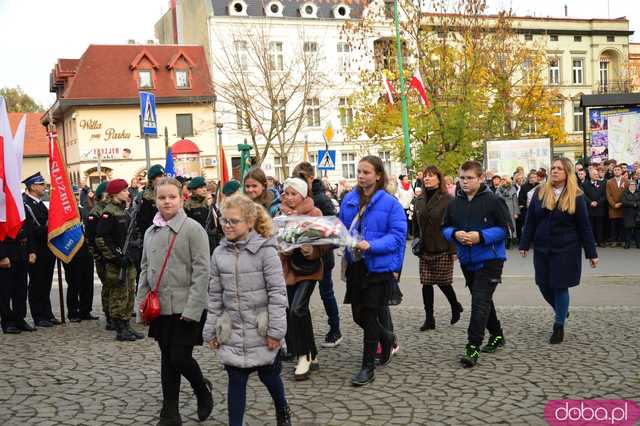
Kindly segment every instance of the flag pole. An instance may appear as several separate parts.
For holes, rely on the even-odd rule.
[[[403,64],[402,45],[400,37],[399,10],[398,0],[394,0],[394,15],[396,38],[397,59],[398,63],[400,84],[401,86],[401,103],[402,117],[403,139],[405,154],[405,163],[408,175],[410,174],[411,162],[411,158],[409,134],[408,113]]]
[[[61,271],[62,265],[59,258],[56,255],[56,264],[58,280],[58,287],[60,310],[60,321],[64,324],[66,323],[66,319],[64,303],[64,295],[62,279],[62,273]],[[49,150],[50,156],[52,155],[53,149],[53,132],[55,128],[53,124],[52,118],[50,113],[49,118],[49,142],[50,146]],[[49,160],[51,161],[51,156]]]

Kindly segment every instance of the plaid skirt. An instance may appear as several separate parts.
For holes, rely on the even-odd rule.
[[[451,285],[453,281],[453,255],[446,253],[445,254],[431,255],[426,255],[420,256],[419,266],[420,274],[420,283],[423,285],[437,285],[442,286],[447,285]]]

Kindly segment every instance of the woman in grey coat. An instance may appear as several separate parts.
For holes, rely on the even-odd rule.
[[[161,315],[150,323],[149,336],[155,338],[161,350],[161,376],[163,396],[163,405],[158,426],[173,426],[182,424],[178,408],[181,375],[189,381],[197,397],[199,421],[203,421],[210,415],[213,405],[210,382],[203,377],[200,367],[192,356],[194,345],[202,345],[202,327],[205,317],[206,296],[210,264],[209,257],[208,238],[203,228],[194,220],[187,217],[182,207],[181,184],[174,178],[162,178],[155,186],[155,199],[158,210],[151,226],[145,232],[138,292],[136,306],[140,307],[148,293],[153,290],[159,280],[158,293]],[[173,244],[171,252],[167,255],[171,240]],[[165,258],[167,258],[166,267],[162,273]]]
[[[281,374],[279,351],[286,333],[287,325],[286,319],[287,295],[282,267],[271,232],[271,219],[265,209],[243,195],[235,195],[224,200],[221,222],[225,236],[212,255],[207,319],[202,336],[212,349],[217,349],[220,360],[228,374],[228,401],[229,425],[243,425],[246,400],[246,388],[249,375],[255,371],[271,395],[275,405],[278,425],[290,425],[290,411],[286,399]]]
[[[496,189],[496,195],[500,198],[504,200],[509,211],[510,219],[510,230],[511,238],[515,238],[516,221],[520,213],[518,205],[518,197],[517,190],[508,176],[503,176],[500,186]],[[509,248],[511,241],[507,241],[507,248]]]

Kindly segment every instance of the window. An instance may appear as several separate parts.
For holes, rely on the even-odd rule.
[[[315,98],[306,99],[305,104],[306,102],[306,107],[307,127],[320,127],[320,109],[319,98],[315,97]]]
[[[237,56],[237,62],[241,70],[246,71],[248,68],[248,50],[247,41],[241,40],[235,40],[234,43],[235,49],[235,53]]]
[[[531,73],[532,63],[530,59],[525,59],[522,64],[522,69],[523,81],[528,84],[531,80],[532,76]]]
[[[317,53],[318,49],[318,45],[317,42],[304,42],[303,47],[304,54],[305,53]]]
[[[582,36],[577,35],[575,36],[574,37],[574,42],[581,42],[582,40]]]
[[[177,88],[181,89],[188,88],[190,87],[189,80],[188,71],[186,70],[175,70],[176,86]]]
[[[535,134],[537,131],[537,122],[535,117],[531,116],[527,117],[526,116],[526,121],[523,126],[522,133],[525,134]]]
[[[560,73],[559,60],[555,58],[554,59],[550,59],[549,64],[549,84],[559,84],[560,82]]]
[[[355,153],[351,152],[341,152],[342,166],[342,176],[347,179],[356,179],[356,172]]]
[[[391,163],[391,158],[390,151],[381,151],[377,153],[379,157],[383,163],[385,171],[388,176],[392,176]]]
[[[550,41],[558,41],[558,35],[550,35],[549,38],[550,36]]]
[[[339,97],[339,110],[340,122],[342,127],[347,127],[353,123],[353,110],[347,97]]]
[[[274,172],[275,176],[278,180],[282,181],[286,178],[283,175],[282,164],[281,157],[275,155],[274,160]]]
[[[275,107],[276,109],[275,113],[275,117],[278,121],[278,126],[282,126],[286,125],[286,100],[284,99],[280,99]]]
[[[583,60],[581,59],[574,59],[572,62],[573,66],[572,71],[572,80],[573,84],[583,84]]]
[[[308,160],[310,164],[314,167],[314,176],[320,176],[319,172],[317,168],[318,155],[316,150],[316,152],[309,152],[308,156]]]
[[[386,19],[394,19],[394,1],[392,0],[385,0],[384,5],[384,15]]]
[[[394,70],[397,66],[397,56],[395,50],[395,45],[392,39],[383,38],[374,41],[374,57],[376,70]],[[408,53],[406,47],[406,42],[402,41],[403,56],[403,60],[406,65],[407,62],[407,57]]]
[[[177,136],[181,138],[193,136],[194,135],[193,130],[193,125],[192,114],[176,114],[177,126]]]
[[[445,39],[446,37],[446,36],[445,32],[438,32],[437,35],[438,38],[441,39]]]
[[[531,34],[525,34],[524,36],[524,40],[527,41],[532,41],[533,39],[533,35]]]
[[[609,63],[609,62],[610,61],[601,59],[600,62],[599,68],[600,84],[604,91],[607,91],[608,87]]]
[[[347,72],[350,67],[351,58],[350,51],[350,45],[345,42],[338,42],[337,45],[338,60],[338,64],[340,72]]]
[[[269,57],[270,65],[273,70],[279,71],[283,70],[283,42],[269,42]]]
[[[615,42],[615,36],[607,36],[607,42]]]
[[[138,71],[139,83],[139,88],[153,88],[152,74],[152,70],[140,70]]]
[[[244,110],[240,107],[236,105],[236,112],[237,128],[238,130],[249,129],[248,123],[249,121],[248,111]]]
[[[560,100],[553,103],[554,108],[554,112],[553,114],[558,117],[563,118],[563,101]]]
[[[583,131],[583,111],[581,107],[580,106],[579,102],[574,102],[573,105],[573,130],[577,132],[579,131]]]

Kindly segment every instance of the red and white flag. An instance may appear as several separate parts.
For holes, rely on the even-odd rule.
[[[7,237],[15,238],[20,230],[25,219],[25,214],[20,187],[23,149],[26,123],[26,116],[22,117],[14,137],[9,121],[4,98],[0,96],[0,241]]]
[[[416,69],[410,82],[409,90],[416,89],[420,96],[422,103],[427,109],[430,105],[429,99],[428,99],[424,84],[420,74],[419,69]]]
[[[394,95],[395,95],[393,86],[390,80],[385,76],[383,76],[383,85],[385,92],[385,93],[390,104],[394,104]]]

